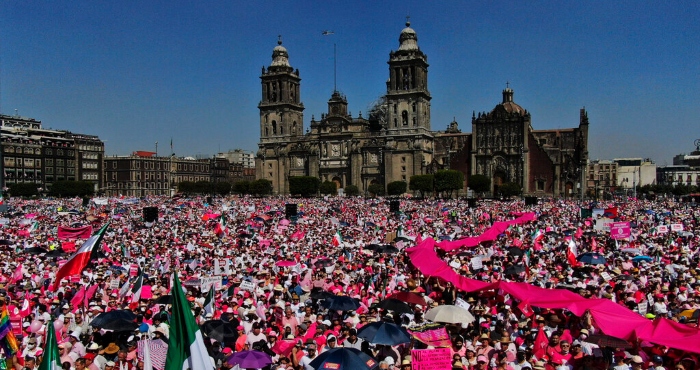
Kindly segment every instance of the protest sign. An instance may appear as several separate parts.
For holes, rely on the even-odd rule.
[[[612,222],[610,225],[610,237],[613,239],[627,239],[631,236],[631,231],[630,222]]]
[[[452,363],[451,348],[434,348],[436,349],[414,350],[411,351],[412,363],[412,370],[437,370],[452,369]]]
[[[255,288],[255,284],[251,281],[243,280],[240,284],[240,289],[249,291],[253,291]]]

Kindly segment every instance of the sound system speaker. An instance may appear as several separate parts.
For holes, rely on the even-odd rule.
[[[400,201],[398,200],[390,200],[390,212],[394,213],[395,212],[399,212],[400,210]]]
[[[285,217],[287,218],[296,217],[298,212],[298,206],[299,205],[290,203],[285,205]]]
[[[87,207],[89,205],[90,199],[91,198],[84,197],[82,200],[82,205],[83,207]]]
[[[213,202],[213,201],[212,197],[206,197],[206,203],[211,205]]]
[[[145,222],[153,222],[157,220],[158,218],[158,208],[156,207],[144,207],[143,210],[143,218]]]
[[[525,197],[525,204],[526,206],[533,205],[537,205],[538,203],[538,198],[536,197]]]
[[[471,208],[475,208],[479,205],[477,205],[477,200],[472,198],[468,198],[470,199],[467,199],[468,203],[468,207]]]

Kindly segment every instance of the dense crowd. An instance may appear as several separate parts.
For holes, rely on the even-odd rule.
[[[447,333],[453,369],[486,370],[670,369],[696,370],[700,355],[644,340],[607,338],[590,314],[576,316],[567,310],[525,306],[500,291],[464,292],[443,279],[422,274],[405,252],[425,240],[449,241],[482,234],[494,224],[526,211],[535,212],[535,221],[511,226],[492,241],[438,254],[458,274],[475,280],[524,282],[548,289],[566,289],[592,299],[608,299],[652,321],[664,316],[696,334],[700,301],[700,241],[697,234],[700,209],[667,198],[651,201],[633,199],[596,204],[567,200],[544,200],[527,208],[522,202],[481,201],[473,209],[463,200],[401,200],[400,212],[391,214],[387,200],[351,198],[216,198],[208,205],[205,198],[113,198],[94,201],[84,208],[80,199],[4,200],[11,210],[2,218],[0,264],[2,291],[12,328],[21,345],[16,355],[4,350],[7,368],[36,369],[42,358],[48,324],[55,326],[63,369],[163,369],[170,334],[172,272],[177,270],[216,369],[234,368],[236,353],[255,349],[271,359],[262,369],[314,369],[310,363],[321,354],[336,347],[356,348],[375,359],[380,369],[413,369],[411,350],[439,347],[418,334],[406,342],[385,346],[357,336],[364,326],[377,322],[391,323],[417,334],[427,327]],[[52,290],[56,271],[84,240],[58,239],[59,227],[98,229],[110,223],[94,258],[81,275],[64,279]],[[469,321],[433,325],[424,316],[429,309],[455,304],[471,314]],[[631,238],[615,240],[597,224],[602,217],[631,222]],[[102,313],[131,311],[135,317],[107,323],[98,319]],[[572,249],[577,256],[596,251],[606,260],[579,264],[571,259]],[[356,302],[351,310],[326,304],[340,296]],[[158,219],[151,223],[143,221],[143,207],[158,207]],[[285,204],[298,203],[298,216],[285,218]],[[613,213],[581,214],[581,208],[614,209]],[[405,307],[386,298],[403,292]],[[662,230],[661,225],[682,224],[682,230]],[[144,346],[148,346],[149,360],[144,362]]]

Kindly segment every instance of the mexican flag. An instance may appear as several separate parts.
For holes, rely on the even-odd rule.
[[[227,228],[226,224],[227,222],[226,218],[225,213],[222,213],[219,219],[219,221],[216,227],[215,231],[216,235],[220,236],[226,233],[227,232]]]
[[[93,257],[93,255],[97,250],[108,227],[110,223],[107,223],[95,234],[88,238],[72,257],[60,268],[56,274],[51,290],[55,291],[58,287],[61,280],[66,277],[80,274]]]
[[[332,243],[333,246],[339,246],[343,239],[341,234],[340,231],[338,231],[334,234],[333,238]]]
[[[46,325],[47,329],[47,335],[46,342],[43,354],[43,359],[38,367],[38,370],[61,370],[62,368],[56,336],[54,330],[54,325],[48,324],[50,325]]]
[[[39,223],[38,221],[34,221],[28,230],[29,233],[33,232],[39,229]]]
[[[234,296],[235,287],[233,286],[234,285],[230,286],[223,292],[221,297],[222,299],[226,299]]]
[[[171,289],[172,299],[172,314],[170,324],[170,342],[168,348],[165,369],[172,370],[186,370],[190,369],[203,370],[214,370],[214,366],[205,347],[203,337],[199,327],[196,323],[187,301],[181,288],[181,284],[176,271],[174,274],[174,285],[175,289]]]
[[[138,303],[140,299],[142,290],[143,280],[143,273],[142,273],[139,268],[139,275],[137,279],[134,283],[132,289],[132,293],[131,302],[134,303]]]
[[[209,290],[209,291],[205,299],[204,306],[204,310],[206,314],[212,314],[213,316],[214,310],[214,287],[212,286]]]

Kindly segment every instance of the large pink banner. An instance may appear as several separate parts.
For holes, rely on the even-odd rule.
[[[58,227],[58,237],[60,240],[71,239],[78,239],[76,238],[84,239],[88,239],[92,234],[92,226],[87,225],[89,226],[85,226],[77,228],[73,228],[61,226]]]
[[[545,289],[525,283],[499,281],[494,283],[490,283],[467,278],[459,274],[436,254],[436,242],[429,238],[415,247],[406,250],[413,265],[428,277],[438,277],[454,284],[457,288],[467,292],[490,290],[500,291],[530,306],[554,309],[566,309],[578,316],[583,315],[586,311],[590,312],[596,324],[605,334],[629,340],[644,340],[678,349],[700,353],[700,329],[677,323],[661,317],[651,321],[632,311],[610,300],[594,298],[588,299],[570,291],[562,289]]]

